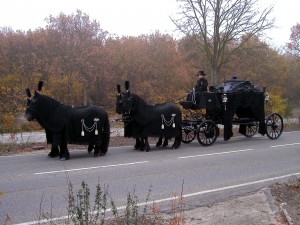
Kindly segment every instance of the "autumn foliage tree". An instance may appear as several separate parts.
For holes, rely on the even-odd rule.
[[[300,25],[298,22],[296,25],[291,28],[290,41],[287,45],[288,53],[298,58],[300,58]]]
[[[287,75],[288,75],[287,80],[285,84],[285,86],[289,91],[287,92],[287,96],[291,105],[295,107],[299,107],[300,99],[299,101],[300,89],[300,24],[297,23],[296,25],[291,28],[290,41],[287,45],[287,50],[288,54],[286,58],[288,59],[289,66]]]

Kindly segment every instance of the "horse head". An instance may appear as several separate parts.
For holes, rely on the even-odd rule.
[[[135,110],[136,102],[136,95],[130,93],[129,86],[129,81],[125,81],[125,87],[126,91],[123,95],[123,109],[124,113],[128,115],[132,115],[132,113],[135,113],[136,109]]]
[[[38,119],[38,104],[40,95],[39,93],[42,89],[43,85],[43,81],[39,81],[38,86],[38,91],[35,91],[35,92],[34,96],[32,96],[29,88],[26,89],[27,99],[27,104],[26,109],[25,116],[28,121],[32,121],[33,120]]]

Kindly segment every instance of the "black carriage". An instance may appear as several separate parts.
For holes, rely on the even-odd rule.
[[[204,146],[212,145],[216,140],[220,133],[220,128],[223,127],[224,139],[225,141],[229,140],[233,135],[232,129],[234,125],[238,125],[239,133],[240,133],[247,137],[253,137],[257,132],[262,135],[266,135],[271,139],[278,139],[283,130],[283,120],[281,115],[277,113],[272,113],[265,118],[265,111],[268,105],[269,97],[265,89],[262,89],[254,86],[250,81],[233,79],[225,82],[218,88],[211,87],[209,92],[197,92],[194,90],[188,94],[186,101],[179,102],[186,111],[183,115],[182,136],[182,142],[186,143],[190,143],[197,137],[198,142]]]

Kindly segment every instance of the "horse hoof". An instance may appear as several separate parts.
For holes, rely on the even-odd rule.
[[[55,158],[59,156],[59,153],[51,153],[51,151],[48,155],[48,158]]]
[[[61,156],[60,161],[65,161],[70,159],[70,157],[62,157]]]
[[[173,144],[172,149],[177,149],[179,147],[174,145]]]

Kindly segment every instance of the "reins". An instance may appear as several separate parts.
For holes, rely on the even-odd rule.
[[[187,95],[183,96],[174,101],[170,101],[161,103],[153,104],[156,105],[167,104],[172,103],[177,104],[181,102],[179,101],[183,99],[187,97],[185,96]]]
[[[119,133],[119,131],[123,130],[127,126],[133,121],[134,117],[125,116],[125,117],[114,119],[109,122],[113,123],[112,122],[118,123],[116,122],[129,122],[122,127],[117,129],[117,130],[109,132],[112,133],[110,134]],[[130,118],[132,119],[129,119]]]

